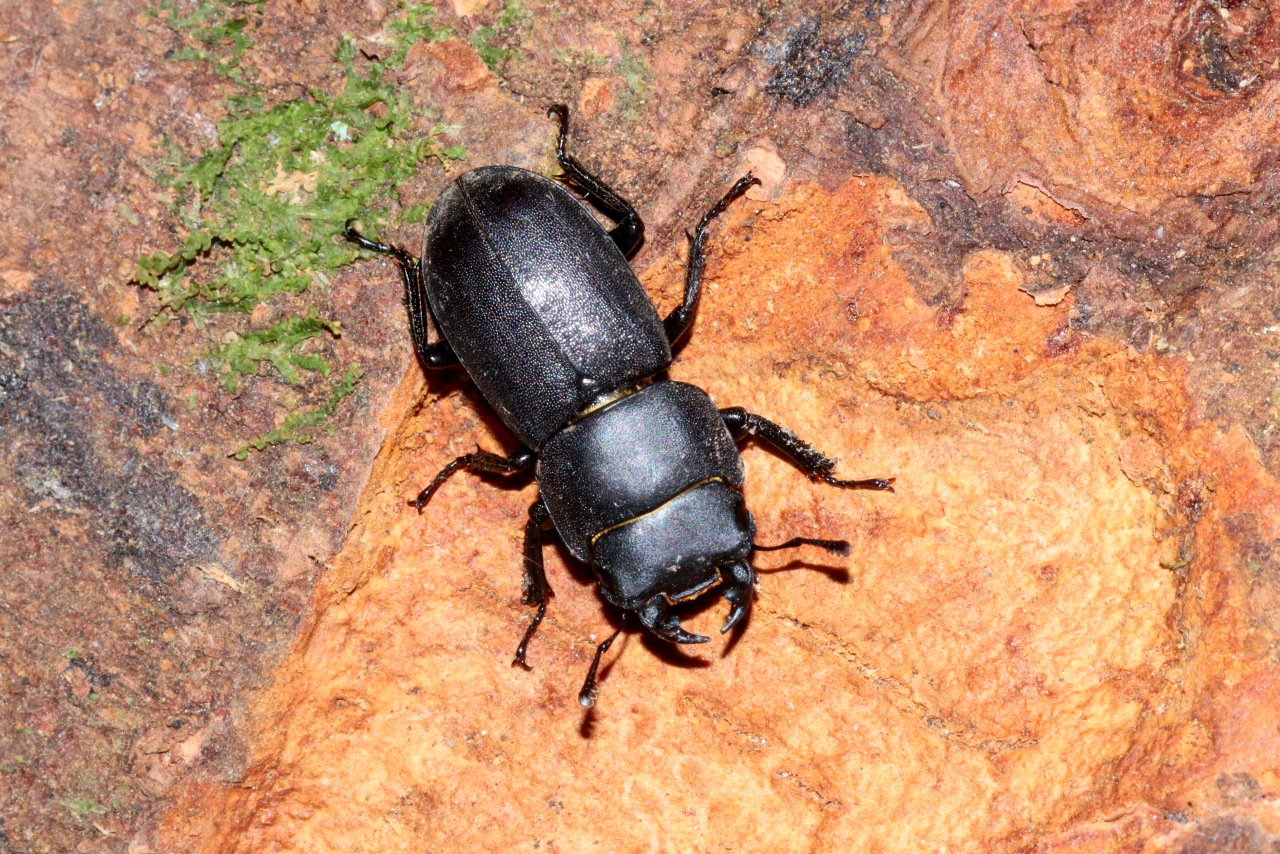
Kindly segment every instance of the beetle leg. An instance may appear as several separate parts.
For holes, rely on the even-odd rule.
[[[756,573],[748,561],[740,560],[729,565],[726,572],[728,581],[722,597],[730,603],[730,612],[726,622],[721,629],[722,634],[733,628],[749,611],[755,594]]]
[[[684,334],[691,322],[700,298],[701,280],[705,262],[705,247],[710,223],[727,209],[730,204],[744,194],[752,186],[761,182],[749,172],[732,186],[725,196],[712,207],[702,218],[690,239],[690,244],[686,270],[686,280],[682,304],[672,311],[664,320],[664,327],[670,344],[674,346],[677,340]]]
[[[420,513],[443,483],[459,469],[499,474],[511,474],[525,472],[531,469],[536,462],[536,453],[526,448],[522,448],[507,458],[482,450],[456,458],[437,474],[430,484],[408,503],[416,508]]]
[[[591,173],[575,158],[567,152],[569,118],[567,105],[558,104],[548,107],[548,114],[558,117],[560,128],[557,146],[557,156],[560,167],[565,171],[561,179],[580,193],[588,203],[618,224],[608,234],[627,259],[631,259],[643,242],[645,229],[643,221],[634,207],[613,189]]]
[[[751,413],[740,407],[720,409],[722,420],[736,441],[749,434],[758,438],[778,451],[792,463],[812,479],[819,479],[833,486],[852,489],[866,489],[893,492],[893,478],[878,478],[855,480],[842,480],[834,477],[831,473],[837,461],[826,456],[806,443],[790,431],[758,415]]]
[[[682,628],[676,614],[670,609],[670,604],[662,594],[655,596],[636,612],[642,624],[654,635],[671,643],[684,644],[704,643],[709,641],[708,637],[689,633]]]
[[[541,497],[529,508],[529,517],[525,528],[523,552],[524,572],[522,601],[527,605],[537,605],[537,611],[517,648],[512,665],[519,665],[527,670],[532,669],[526,660],[527,646],[546,614],[548,599],[554,595],[546,578],[542,550],[542,532],[550,517]]]
[[[348,221],[344,233],[346,238],[367,250],[389,254],[396,258],[400,270],[405,291],[405,299],[415,351],[421,364],[426,368],[435,369],[445,368],[458,364],[458,358],[446,340],[442,336],[437,342],[430,342],[428,336],[429,324],[439,328],[432,315],[426,295],[425,273],[421,261],[399,247],[370,240],[356,230],[352,221]]]
[[[584,708],[591,708],[595,703],[598,691],[597,673],[602,656],[610,647],[622,630],[619,628],[607,639],[598,646],[578,698],[579,704]]]

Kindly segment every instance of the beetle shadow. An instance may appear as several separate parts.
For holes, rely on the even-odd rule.
[[[425,380],[425,393],[415,402],[414,415],[429,407],[437,406],[446,399],[456,396],[465,400],[467,408],[477,421],[483,425],[485,432],[497,438],[505,454],[522,447],[520,443],[498,417],[464,369],[460,365],[439,369],[422,369]],[[502,476],[497,475],[499,483]]]
[[[556,530],[552,528],[551,530],[544,532],[543,544],[545,549],[549,546],[555,549],[558,556],[572,578],[584,587],[593,588],[599,580],[588,565],[571,554]]]
[[[463,367],[457,365],[441,368],[424,367],[422,360],[415,356],[415,361],[425,382],[425,388],[428,393],[442,399],[456,392],[464,392],[474,401],[480,401],[478,408],[488,408],[488,404],[484,402],[478,390]],[[424,394],[415,407],[415,414],[428,404]]]
[[[810,562],[801,558],[796,558],[781,566],[764,569],[756,568],[756,574],[761,575],[766,575],[797,570],[805,570],[825,575],[833,582],[844,585],[852,582],[852,576],[847,567],[838,567]]]
[[[583,715],[578,728],[580,737],[584,739],[590,739],[594,737],[594,731],[598,721],[597,706],[593,706],[584,710]]]

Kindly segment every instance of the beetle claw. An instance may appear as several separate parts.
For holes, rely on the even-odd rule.
[[[728,568],[728,582],[722,597],[731,604],[729,615],[720,632],[725,634],[736,625],[748,612],[754,598],[754,589],[756,578],[754,570],[747,561],[737,561]]]
[[[670,605],[662,595],[656,595],[637,612],[642,624],[656,636],[671,643],[684,644],[704,643],[710,641],[708,637],[687,632],[681,627],[677,615],[670,610]]]

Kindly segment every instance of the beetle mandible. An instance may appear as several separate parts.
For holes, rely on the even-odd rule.
[[[506,457],[479,449],[451,461],[411,503],[420,513],[441,485],[459,469],[500,474],[535,473],[540,495],[530,508],[524,536],[523,602],[538,607],[512,661],[527,668],[526,651],[553,595],[542,562],[542,533],[552,524],[571,554],[595,570],[604,598],[662,640],[683,645],[709,641],[682,628],[673,606],[720,586],[731,610],[721,632],[728,632],[749,610],[758,578],[750,560],[752,551],[811,545],[848,555],[848,542],[797,537],[776,547],[754,544],[755,524],[743,501],[743,467],[736,443],[749,434],[771,446],[811,478],[841,488],[892,491],[892,479],[841,480],[832,475],[836,462],[775,423],[738,407],[717,409],[705,391],[667,378],[673,347],[690,326],[699,300],[709,225],[758,180],[748,172],[705,214],[691,237],[682,303],[661,320],[628,262],[644,240],[644,224],[633,206],[568,153],[568,107],[555,104],[547,112],[559,120],[557,151],[561,181],[616,224],[607,233],[574,195],[552,180],[513,166],[488,166],[465,172],[445,188],[429,211],[422,260],[395,246],[367,239],[348,222],[345,237],[366,249],[394,255],[402,275],[412,338],[420,363],[429,370],[460,364],[523,447]],[[599,661],[619,634],[620,628],[598,646],[578,701],[586,708],[595,704]],[[428,338],[431,324],[441,333],[438,341]]]

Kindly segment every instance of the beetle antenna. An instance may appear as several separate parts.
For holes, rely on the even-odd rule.
[[[804,545],[811,545],[819,547],[831,553],[847,557],[850,553],[850,542],[842,540],[831,540],[800,537],[796,537],[782,544],[771,546],[766,546],[756,543],[752,543],[752,549],[759,551],[772,551],[798,547]]]
[[[598,646],[583,686],[578,697],[578,701],[581,706],[588,709],[594,706],[598,692],[597,674],[602,656],[610,647],[623,629],[618,628],[611,636]]]

